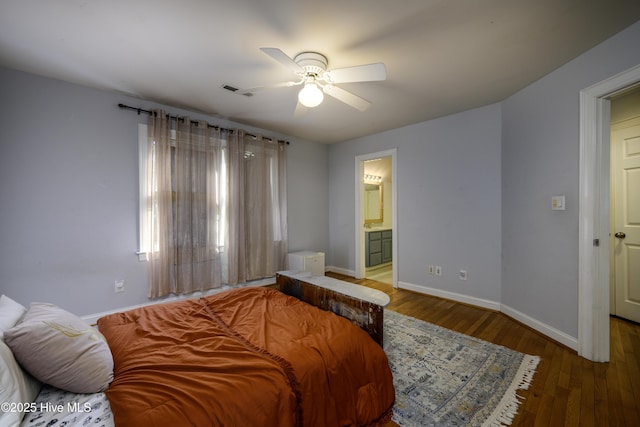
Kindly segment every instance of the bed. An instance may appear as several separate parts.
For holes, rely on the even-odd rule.
[[[20,425],[62,425],[141,426],[323,426],[374,426],[387,424],[390,419],[395,394],[387,358],[383,350],[367,333],[344,318],[310,305],[274,289],[259,287],[228,291],[203,298],[148,306],[103,317],[98,320],[98,329],[105,338],[113,358],[113,378],[105,392],[59,396],[63,391],[46,386],[36,402],[44,400],[65,402],[65,409],[80,409],[75,413],[53,414],[67,423],[51,423],[50,411],[28,412]],[[80,403],[68,405],[74,399]]]

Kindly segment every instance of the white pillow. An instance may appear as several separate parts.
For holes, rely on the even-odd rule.
[[[23,370],[17,362],[8,346],[0,339],[0,403],[7,404],[21,404],[34,402],[37,395],[41,387],[41,383],[36,380]],[[24,415],[24,412],[17,412],[18,409],[25,409],[17,407],[0,410],[0,426],[12,427],[19,425]]]
[[[5,331],[4,336],[6,344],[10,347],[17,361],[33,376],[43,382],[58,388],[76,393],[96,393],[106,390],[113,378],[113,359],[106,340],[98,331],[76,316],[52,304],[32,303],[22,321],[12,328]]]
[[[0,297],[0,339],[2,339],[4,331],[14,326],[22,317],[27,311],[25,307],[2,294]]]

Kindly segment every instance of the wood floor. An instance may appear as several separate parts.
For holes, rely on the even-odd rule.
[[[525,400],[511,426],[626,426],[640,426],[640,325],[614,317],[610,320],[611,338],[611,361],[607,363],[594,363],[578,356],[576,352],[544,336],[501,313],[400,289],[394,289],[390,285],[367,279],[358,280],[335,273],[327,273],[328,276],[382,290],[391,297],[389,309],[531,355],[537,355],[541,357],[533,382],[527,390],[518,392]]]

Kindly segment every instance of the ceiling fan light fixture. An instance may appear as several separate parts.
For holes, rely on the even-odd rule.
[[[316,83],[311,82],[306,84],[298,94],[298,99],[301,104],[307,107],[312,108],[317,106],[321,104],[323,100],[324,96],[322,91],[318,87]]]
[[[263,47],[262,51],[276,61],[287,68],[297,76],[299,80],[280,83],[267,86],[260,86],[243,90],[240,93],[251,93],[269,87],[283,87],[304,85],[298,94],[298,100],[296,112],[315,107],[321,104],[326,94],[360,111],[365,111],[372,103],[336,85],[343,83],[351,83],[381,81],[386,79],[386,69],[384,63],[376,63],[346,67],[331,70],[327,69],[328,61],[326,57],[318,52],[308,51],[302,52],[291,58],[280,49],[271,47]]]

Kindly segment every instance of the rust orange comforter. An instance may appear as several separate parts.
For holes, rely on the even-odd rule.
[[[385,353],[368,335],[345,319],[302,302],[272,289],[262,288],[243,288],[204,298],[150,306],[100,318],[97,325],[108,341],[114,360],[114,381],[106,392],[117,426],[261,426],[315,426],[322,427],[383,425],[389,421],[394,398],[392,378]]]

